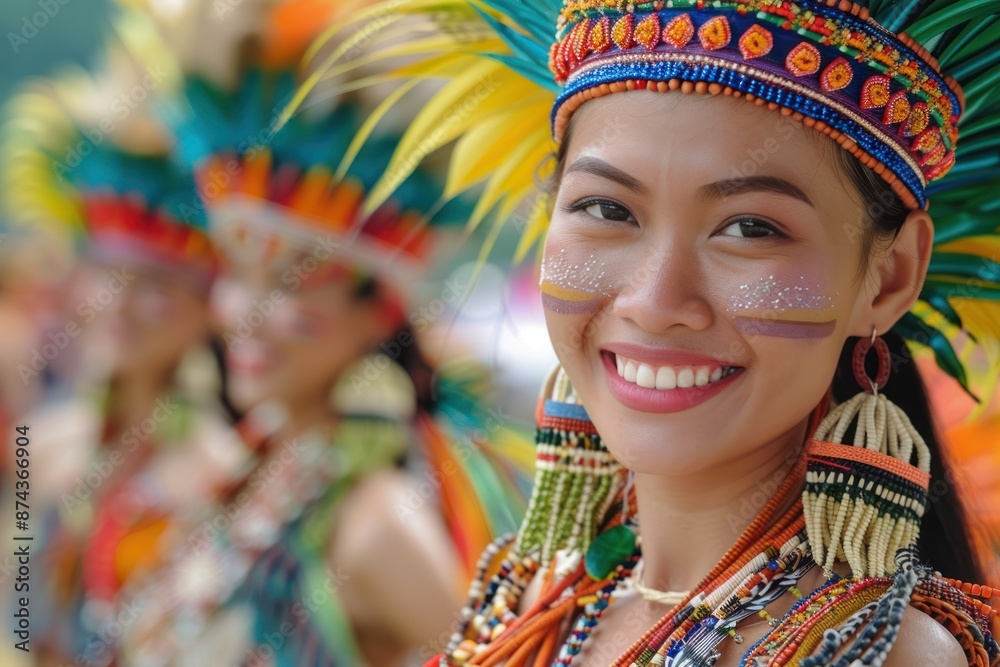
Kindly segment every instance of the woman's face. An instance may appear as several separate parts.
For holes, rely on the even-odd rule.
[[[607,96],[584,104],[575,116],[544,254],[542,289],[548,327],[556,352],[611,452],[630,469],[647,474],[689,474],[743,458],[766,443],[780,443],[798,429],[828,389],[846,337],[872,331],[864,301],[871,302],[869,275],[863,272],[862,209],[846,177],[838,171],[834,143],[792,119],[737,99],[636,91]]]
[[[207,294],[157,273],[144,272],[141,267],[120,266],[114,267],[95,267],[86,283],[88,296],[77,310],[87,322],[88,318],[101,319],[101,345],[110,349],[114,372],[127,375],[146,374],[157,376],[173,373],[187,350],[204,342],[209,332]]]
[[[264,400],[277,399],[289,405],[326,399],[335,381],[346,367],[360,358],[388,332],[377,299],[364,300],[355,296],[353,280],[345,275],[316,281],[282,280],[292,274],[255,265],[229,265],[216,283],[212,297],[213,314],[226,351],[230,399],[240,410],[246,410]]]

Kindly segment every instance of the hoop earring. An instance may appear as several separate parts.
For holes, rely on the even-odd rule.
[[[915,545],[926,506],[930,479],[930,452],[925,442],[904,412],[879,391],[889,380],[891,361],[888,347],[873,328],[871,339],[860,339],[855,346],[851,369],[863,390],[851,399],[833,408],[818,427],[808,447],[806,483],[803,504],[808,533],[815,560],[829,576],[836,560],[847,561],[855,576],[882,577],[896,572],[896,551]],[[872,348],[878,355],[878,371],[873,379],[865,368],[866,357]],[[844,444],[853,428],[853,443]]]

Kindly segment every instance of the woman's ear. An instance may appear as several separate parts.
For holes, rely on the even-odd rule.
[[[932,219],[925,210],[915,210],[908,214],[897,236],[888,248],[874,249],[868,274],[874,288],[872,301],[867,307],[869,319],[863,326],[868,330],[851,331],[851,336],[870,337],[872,325],[879,332],[888,331],[914,304],[918,298],[926,276],[933,246],[934,231]]]

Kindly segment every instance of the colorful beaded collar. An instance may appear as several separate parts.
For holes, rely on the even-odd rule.
[[[561,141],[572,113],[585,101],[611,93],[639,89],[732,95],[770,107],[828,135],[883,177],[910,208],[927,208],[927,184],[945,175],[955,161],[959,117],[965,104],[961,88],[953,78],[941,75],[937,61],[906,34],[894,35],[870,19],[866,8],[845,0],[744,0],[660,0],[645,2],[618,0],[565,0],[559,20],[557,39],[550,52],[550,67],[563,89],[552,111],[553,135]]]

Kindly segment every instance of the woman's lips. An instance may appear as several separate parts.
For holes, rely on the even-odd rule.
[[[234,349],[228,352],[226,360],[227,366],[232,373],[242,375],[260,375],[269,371],[272,366],[266,353],[260,346],[253,341],[245,340],[235,345]]]
[[[743,374],[744,368],[723,363],[710,357],[693,353],[646,349],[627,344],[614,346],[614,350],[606,349],[601,352],[610,391],[625,406],[642,412],[669,413],[683,411],[706,401],[728,387]]]

